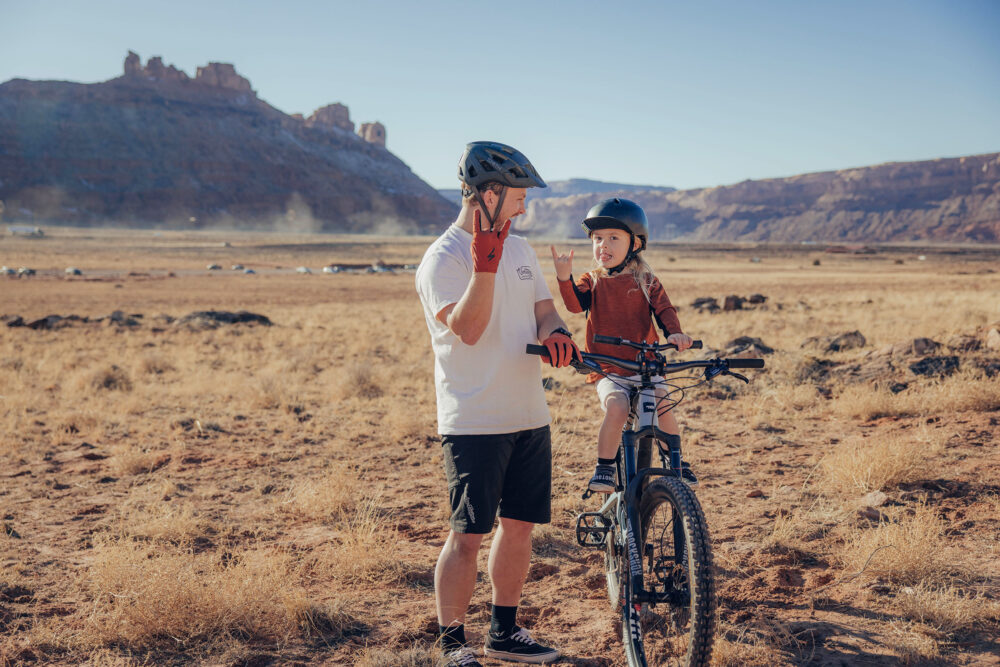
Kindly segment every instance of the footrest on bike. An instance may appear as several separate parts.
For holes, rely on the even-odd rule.
[[[577,517],[576,536],[578,544],[585,547],[603,547],[611,525],[607,518],[601,514],[596,512],[581,513]]]

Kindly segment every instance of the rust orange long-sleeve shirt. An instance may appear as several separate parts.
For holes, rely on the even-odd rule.
[[[626,273],[595,279],[588,273],[575,280],[558,281],[560,294],[567,309],[574,313],[587,312],[586,349],[589,352],[633,359],[636,353],[633,348],[594,342],[594,335],[600,335],[620,337],[635,342],[655,343],[659,340],[654,324],[654,319],[666,336],[682,332],[676,310],[658,279],[653,277],[648,301],[631,273]],[[601,363],[604,371],[626,375],[630,372],[615,366]],[[587,377],[587,382],[596,382],[601,376],[593,372]]]

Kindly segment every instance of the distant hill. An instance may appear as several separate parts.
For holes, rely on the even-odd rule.
[[[1000,153],[884,165],[738,183],[734,185],[669,192],[636,189],[627,195],[645,207],[653,240],[716,241],[826,242],[1000,242]],[[515,227],[535,235],[582,237],[581,222],[590,206],[609,195],[597,191],[558,197],[537,197],[534,190],[527,204],[527,215],[517,221]]]
[[[308,118],[282,113],[257,97],[249,82],[229,64],[212,63],[200,68],[194,78],[154,57],[144,67],[131,51],[122,77],[96,84],[14,79],[0,85],[0,199],[6,202],[5,219],[36,223],[104,224],[109,223],[186,227],[224,225],[240,228],[397,233],[435,231],[454,217],[458,209],[417,176],[385,147],[385,128],[379,123],[365,123],[356,134],[346,106],[336,104],[321,108]]]

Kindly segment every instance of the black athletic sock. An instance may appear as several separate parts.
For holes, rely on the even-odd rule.
[[[614,465],[616,460],[615,458],[602,458],[598,457],[598,465]]]
[[[439,632],[443,649],[446,653],[462,647],[466,645],[466,639],[464,631],[464,624],[445,626],[439,625]]]
[[[491,625],[490,630],[491,634],[499,638],[504,638],[512,634],[516,625],[516,618],[517,606],[502,606],[492,605]]]

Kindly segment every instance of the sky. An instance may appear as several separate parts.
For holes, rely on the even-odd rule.
[[[291,4],[256,0],[152,3],[111,0],[0,0],[0,82],[15,78],[96,82],[119,76],[128,49],[139,53],[143,61],[157,55],[191,75],[206,62],[232,62],[264,101],[287,113],[305,113],[338,101],[349,107],[354,124],[376,120],[386,125],[388,148],[434,188],[457,188],[457,163],[466,142],[485,139],[508,143],[525,153],[547,181],[574,178],[689,188],[892,162],[1000,152],[1000,2],[995,0],[689,1],[508,0],[504,2],[372,0],[361,2],[301,0]]]

